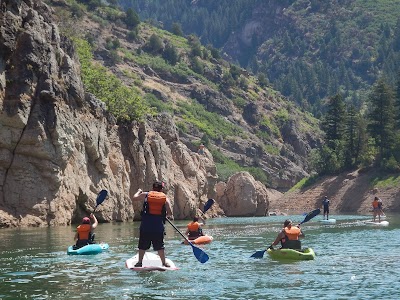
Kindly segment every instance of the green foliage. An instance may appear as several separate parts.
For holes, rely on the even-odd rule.
[[[306,188],[309,187],[317,182],[319,178],[317,175],[313,175],[313,176],[303,178],[291,188],[288,192],[288,193],[293,192],[297,190],[301,190]]]
[[[390,158],[394,144],[394,131],[395,127],[394,112],[394,92],[388,84],[381,78],[374,87],[369,99],[370,103],[370,109],[368,116],[369,123],[367,128],[370,134],[374,139],[379,150],[378,162],[384,159]]]
[[[156,34],[152,34],[147,44],[146,45],[145,49],[149,52],[154,54],[158,54],[162,51],[164,46],[162,41],[160,37]]]
[[[128,8],[126,12],[125,23],[127,25],[128,29],[133,29],[137,27],[140,23],[140,18],[138,14],[131,8]]]
[[[173,24],[172,22],[172,25],[171,32],[176,35],[179,36],[183,36],[183,32],[181,26],[181,24],[179,23],[174,22]]]
[[[186,122],[191,124],[198,128],[200,132],[203,132],[212,139],[223,138],[230,136],[236,136],[243,135],[243,130],[238,126],[232,124],[228,122],[215,113],[210,112],[205,110],[203,106],[193,100],[191,103],[181,102],[179,105],[178,112]]]
[[[103,66],[93,63],[92,58],[91,46],[86,41],[79,39],[74,39],[74,43],[76,47],[81,65],[81,73],[83,82],[87,91],[93,94],[107,105],[108,110],[120,121],[126,121],[139,120],[143,119],[144,115],[150,112],[150,110],[134,90],[126,86],[114,75],[105,68]]]
[[[162,57],[169,63],[174,66],[179,61],[179,57],[177,49],[172,45],[168,43],[165,48],[163,52]]]
[[[400,175],[394,174],[381,173],[374,178],[373,178],[371,182],[372,188],[377,187],[375,188],[380,188],[384,189],[385,188],[389,188],[398,187],[400,184]]]
[[[257,180],[263,183],[264,185],[269,186],[270,184],[270,180],[266,174],[261,168],[257,167],[242,167],[237,163],[231,159],[225,156],[219,151],[213,148],[209,149],[212,154],[217,168],[217,172],[220,180],[225,181],[231,176],[235,173],[243,171],[247,171]]]
[[[159,99],[155,96],[152,94],[147,93],[146,95],[145,93],[144,99],[149,106],[153,108],[155,108],[158,113],[162,113],[167,112],[172,114],[173,113],[173,109],[169,103],[166,103]]]

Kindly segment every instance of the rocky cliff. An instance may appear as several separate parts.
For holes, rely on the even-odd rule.
[[[144,122],[118,126],[113,116],[107,112],[104,104],[92,95],[85,92],[80,77],[80,71],[72,44],[69,40],[60,35],[58,27],[52,23],[52,10],[38,0],[0,0],[0,215],[0,227],[66,225],[76,222],[94,209],[96,196],[101,189],[109,190],[109,198],[95,211],[100,222],[121,221],[137,219],[141,204],[133,207],[130,198],[139,187],[147,191],[155,179],[162,179],[167,183],[166,192],[172,200],[175,218],[188,218],[209,198],[215,197],[214,187],[217,181],[216,167],[208,150],[203,156],[194,152],[181,142],[174,123],[168,114],[150,117]],[[254,214],[261,207],[264,212],[267,207],[268,196],[257,193],[256,204],[253,208]],[[254,190],[258,184],[251,178]],[[231,214],[228,210],[219,214]]]

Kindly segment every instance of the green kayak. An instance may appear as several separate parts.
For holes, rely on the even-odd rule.
[[[306,248],[301,250],[287,249],[277,249],[271,250],[273,249],[268,249],[267,251],[271,258],[277,259],[288,260],[312,260],[315,258],[315,254],[312,248]]]

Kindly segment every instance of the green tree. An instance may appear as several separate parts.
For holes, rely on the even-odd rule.
[[[179,23],[174,22],[172,25],[171,30],[172,33],[178,36],[182,36],[184,35],[181,27],[181,24]]]
[[[126,12],[125,23],[129,29],[133,29],[137,27],[140,23],[140,19],[138,14],[131,8],[128,8]]]
[[[327,111],[324,117],[322,124],[322,128],[325,133],[325,139],[327,146],[331,148],[331,149],[335,149],[336,141],[341,141],[343,138],[344,129],[345,125],[345,121],[346,113],[344,100],[340,94],[337,94],[329,99],[327,107]]]
[[[374,138],[376,147],[378,148],[379,157],[377,157],[377,163],[380,165],[383,159],[389,159],[394,145],[394,130],[395,126],[394,113],[394,98],[395,98],[393,89],[386,83],[385,79],[381,78],[374,86],[369,98],[368,126],[367,127],[369,134]]]
[[[163,48],[163,43],[160,37],[156,34],[152,34],[147,44],[146,45],[146,49],[150,52],[154,54],[157,54],[161,52]]]
[[[162,55],[164,59],[172,65],[175,65],[179,60],[179,56],[176,47],[173,46],[175,45],[167,44],[164,50]]]

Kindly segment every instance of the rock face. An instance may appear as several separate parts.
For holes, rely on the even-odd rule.
[[[216,186],[217,195],[216,200],[227,216],[265,216],[268,212],[268,206],[269,204],[267,188],[261,183],[257,181],[247,172],[239,172],[229,178],[227,183],[220,182]]]
[[[139,187],[147,191],[155,179],[162,179],[167,183],[166,192],[172,200],[175,218],[188,218],[201,204],[214,195],[213,188],[217,179],[215,165],[209,152],[202,156],[189,150],[179,139],[175,126],[167,115],[150,118],[142,124],[134,123],[127,126],[117,126],[113,117],[107,113],[103,103],[84,91],[71,42],[60,37],[57,27],[51,23],[51,12],[47,6],[36,0],[2,0],[0,6],[0,157],[0,227],[66,225],[76,222],[93,210],[97,193],[102,189],[109,190],[109,198],[97,209],[96,214],[101,222],[137,219],[140,206],[132,206],[130,198]]]

